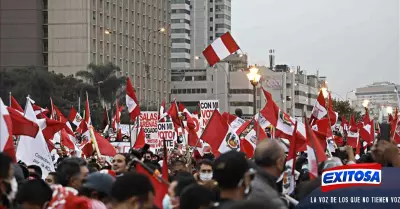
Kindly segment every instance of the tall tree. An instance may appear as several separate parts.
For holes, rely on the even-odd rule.
[[[108,63],[104,65],[102,64],[98,65],[94,64],[89,64],[87,70],[78,71],[76,74],[79,77],[83,79],[91,86],[88,88],[97,90],[99,99],[103,99],[107,104],[113,103],[118,95],[116,94],[120,92],[120,88],[124,85],[125,81],[125,77],[121,76],[117,76],[122,72],[120,68],[112,63]]]
[[[357,111],[353,108],[350,105],[348,101],[346,101],[332,100],[333,109],[337,112],[338,112],[339,117],[344,116],[348,121],[352,115],[354,115],[356,120],[357,121],[361,120],[362,116],[361,117],[361,112]]]

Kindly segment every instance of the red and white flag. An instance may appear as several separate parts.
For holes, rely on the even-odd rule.
[[[226,122],[217,109],[215,109],[207,125],[200,138],[202,139],[210,145],[214,154],[217,155],[233,150],[240,151],[240,141],[238,136]]]
[[[122,132],[120,124],[120,120],[121,114],[122,109],[119,107],[118,100],[116,100],[116,113],[114,117],[113,123],[112,124],[113,128],[116,132],[117,133],[116,136],[116,140],[122,140]]]
[[[88,94],[86,92],[86,97],[85,110],[84,121],[89,125],[87,126],[91,126],[92,125],[91,116],[89,102],[88,98]]]
[[[130,115],[131,121],[135,121],[135,120],[140,114],[140,109],[138,101],[136,97],[134,89],[133,89],[131,81],[129,77],[127,78],[126,91],[126,105],[128,109],[128,111]]]
[[[11,118],[6,107],[3,102],[1,98],[0,99],[0,152],[2,152],[6,153],[9,157],[13,158],[14,162],[16,162],[14,144],[12,136],[12,125]]]
[[[168,115],[165,111],[166,100],[164,98],[163,100],[159,110],[159,113],[158,117],[160,118],[158,118],[160,122],[165,122],[165,117]]]
[[[317,177],[318,177],[318,164],[323,162],[327,160],[324,149],[322,147],[319,141],[310,127],[309,123],[305,123],[306,134],[306,138],[307,146],[306,144],[307,150],[307,155],[309,170],[310,178],[313,179]],[[306,116],[305,119],[307,121]]]
[[[224,112],[222,115],[222,116],[227,122],[235,132],[243,125],[246,121],[241,118],[231,114],[227,112]]]
[[[35,137],[39,130],[39,125],[34,122],[28,119],[23,114],[17,110],[13,108],[7,107],[8,112],[12,122],[12,134],[15,135],[22,135],[26,136]]]
[[[70,111],[69,118],[68,116],[69,121],[73,123],[75,126],[79,127],[82,120],[83,120],[81,116],[73,106]]]
[[[15,98],[12,96],[10,96],[11,103],[10,107],[13,108],[18,111],[22,113],[24,112],[23,108],[22,108]]]
[[[315,124],[315,120],[318,120],[324,117],[327,113],[327,111],[325,99],[323,95],[322,90],[319,93],[319,94],[313,108],[310,121],[312,123],[310,124]]]
[[[55,134],[63,129],[65,129],[66,133],[74,135],[72,134],[74,133],[70,130],[69,129],[65,123],[55,120],[47,118],[45,119],[37,119],[38,124],[41,129],[43,133],[43,135],[46,140],[50,140]]]
[[[203,54],[210,66],[212,66],[230,55],[240,49],[239,47],[231,35],[230,32],[227,32],[212,42],[203,52]]]

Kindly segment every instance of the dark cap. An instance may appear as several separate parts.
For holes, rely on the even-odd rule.
[[[245,173],[249,170],[249,166],[244,153],[235,151],[230,151],[220,155],[214,162],[213,167],[213,178],[217,181],[220,188],[225,189],[232,189],[237,188],[240,181],[243,177]]]
[[[95,172],[88,175],[87,180],[83,185],[84,188],[92,189],[98,192],[101,192],[107,194],[109,197],[111,194],[111,190],[113,185],[115,181],[115,178],[108,174],[97,172]]]

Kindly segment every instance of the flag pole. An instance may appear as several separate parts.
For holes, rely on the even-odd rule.
[[[132,149],[133,146],[132,141],[131,125],[132,121],[130,119],[128,125],[129,129],[129,133],[130,143],[130,148]]]
[[[328,97],[328,105],[327,116],[328,120],[329,128],[331,131],[332,133],[332,127],[329,114],[330,106],[331,97],[331,93],[332,92],[328,91],[329,96]],[[326,148],[330,157],[332,157],[332,154],[330,150],[329,149],[329,141],[325,140],[327,141],[327,148]]]
[[[12,94],[10,90],[9,95],[9,107],[11,107],[12,103],[11,104],[12,98]]]
[[[312,135],[313,135],[311,131],[310,126],[308,122],[309,122],[306,116],[306,114],[307,113],[303,112],[303,116],[305,120],[306,124],[305,123],[306,132],[308,132],[310,137],[310,139],[309,139],[313,147],[313,150],[317,163],[319,162],[317,152],[316,154],[314,139]]]

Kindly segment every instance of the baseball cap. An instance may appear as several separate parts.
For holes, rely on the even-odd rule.
[[[249,170],[249,166],[244,153],[235,151],[230,151],[220,155],[213,163],[213,178],[217,181],[220,188],[225,189],[230,189],[237,188],[239,183],[242,179],[245,173]]]
[[[83,185],[84,188],[87,188],[95,190],[95,191],[104,193],[110,196],[112,187],[115,181],[115,177],[114,179],[111,175],[105,173],[95,172],[90,174],[89,174],[86,181]]]

